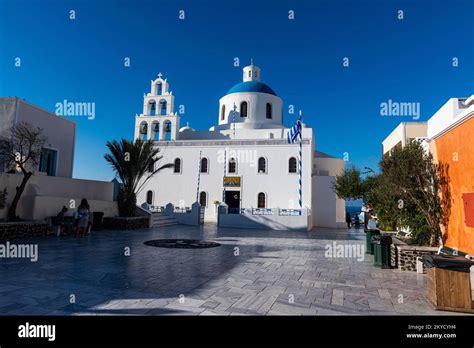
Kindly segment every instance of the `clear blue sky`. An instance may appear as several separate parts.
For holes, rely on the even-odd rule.
[[[143,93],[149,91],[150,82],[160,70],[168,80],[175,95],[175,105],[185,104],[186,111],[181,124],[188,122],[196,129],[207,129],[217,122],[218,100],[233,85],[241,80],[241,68],[252,59],[262,68],[262,80],[270,85],[284,101],[286,110],[289,103],[303,110],[305,123],[313,127],[318,149],[340,158],[347,151],[353,164],[375,168],[381,155],[381,142],[399,122],[410,121],[409,117],[381,117],[379,103],[389,100],[421,103],[421,120],[427,120],[448,98],[467,96],[474,92],[474,24],[472,20],[474,0],[428,1],[415,0],[309,1],[206,1],[202,0],[170,1],[106,1],[0,0],[0,96],[17,96],[54,112],[56,103],[62,100],[96,102],[96,119],[76,118],[77,130],[74,177],[109,180],[114,176],[103,158],[106,140],[133,137],[134,115],[142,111]],[[342,57],[350,57],[350,68],[342,67]],[[240,57],[242,67],[233,67],[233,57]],[[131,57],[131,68],[123,67],[124,57]],[[289,127],[295,120],[285,113],[285,124]],[[397,20],[398,9],[404,10],[405,20]],[[21,57],[22,68],[14,67],[15,57]],[[452,57],[459,57],[459,67],[452,68]],[[295,20],[288,20],[288,10],[295,10]],[[76,10],[76,20],[69,20],[70,9]],[[178,20],[178,12],[185,10],[185,20]]]

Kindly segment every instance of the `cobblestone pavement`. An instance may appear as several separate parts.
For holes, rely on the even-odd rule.
[[[425,315],[450,313],[434,311],[424,297],[426,276],[397,270],[385,270],[373,267],[373,257],[327,257],[326,245],[362,247],[366,241],[363,232],[343,230],[317,229],[309,232],[218,229],[213,225],[205,225],[199,228],[190,226],[170,226],[158,229],[130,231],[97,231],[87,238],[54,237],[32,240],[19,240],[15,243],[39,243],[39,258],[36,263],[26,259],[0,259],[0,315],[189,315],[386,315],[409,314]],[[167,249],[143,245],[145,241],[159,238],[187,238],[211,240],[221,243],[220,247],[204,249]],[[125,255],[130,249],[130,256]]]

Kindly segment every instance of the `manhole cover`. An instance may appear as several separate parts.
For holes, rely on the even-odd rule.
[[[161,239],[157,240],[152,240],[144,242],[145,245],[157,247],[168,248],[194,249],[207,248],[217,247],[221,245],[215,242],[209,241],[198,240],[186,239]]]

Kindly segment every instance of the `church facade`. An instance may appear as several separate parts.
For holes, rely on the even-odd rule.
[[[137,195],[137,205],[145,203],[153,207],[163,207],[170,203],[183,209],[198,201],[204,209],[204,221],[217,221],[221,206],[226,206],[226,213],[233,214],[252,219],[253,214],[261,220],[270,221],[275,219],[281,222],[266,224],[269,228],[281,226],[282,216],[297,215],[304,211],[307,217],[307,229],[316,226],[336,228],[344,225],[345,213],[345,201],[337,198],[332,188],[336,175],[342,171],[344,165],[343,161],[316,150],[315,139],[312,128],[302,123],[301,134],[301,186],[299,172],[299,142],[289,144],[287,140],[288,129],[283,125],[283,101],[268,85],[260,81],[261,69],[252,64],[243,69],[243,81],[230,88],[227,94],[220,98],[217,124],[208,130],[195,130],[188,125],[181,127],[179,114],[174,111],[174,95],[169,89],[169,83],[159,74],[157,79],[151,81],[151,91],[144,95],[143,112],[135,117],[135,138],[153,140],[163,157],[160,163],[173,163],[175,168],[159,171]]]

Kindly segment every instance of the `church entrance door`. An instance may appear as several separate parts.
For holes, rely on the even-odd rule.
[[[225,194],[225,202],[228,206],[228,212],[231,214],[236,214],[240,213],[240,191],[226,191]]]

